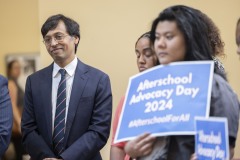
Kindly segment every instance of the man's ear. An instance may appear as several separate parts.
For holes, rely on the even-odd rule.
[[[74,37],[74,44],[78,44],[80,39],[78,39],[80,38],[76,36],[72,36]]]

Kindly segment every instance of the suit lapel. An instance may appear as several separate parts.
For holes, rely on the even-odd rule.
[[[88,78],[85,74],[87,71],[86,65],[82,63],[82,62],[78,60],[77,68],[76,69],[72,86],[72,89],[71,94],[67,116],[66,127],[64,141],[64,146],[66,146],[67,141],[72,124],[75,116],[79,101],[82,96],[83,91],[86,84]]]
[[[44,113],[46,113],[44,118],[46,122],[47,125],[48,137],[50,143],[52,146],[52,77],[53,65],[50,65],[50,66],[46,68],[45,72],[42,73],[41,77],[39,77],[41,81],[40,88],[41,86],[41,97],[43,97],[44,98],[41,103],[43,104]]]

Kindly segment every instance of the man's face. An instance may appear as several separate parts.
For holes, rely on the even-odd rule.
[[[65,67],[68,64],[74,59],[75,55],[75,45],[78,43],[79,39],[79,38],[75,36],[71,36],[67,33],[65,24],[61,21],[60,20],[56,28],[52,30],[48,31],[44,38],[46,48],[48,52],[56,63],[61,67]]]
[[[174,21],[170,21],[166,20],[164,21],[160,21],[157,26],[155,31],[155,35],[154,48],[159,60],[160,64],[167,64],[173,62],[180,61],[184,61],[186,52],[186,46],[184,36],[183,34],[178,27],[176,22]]]

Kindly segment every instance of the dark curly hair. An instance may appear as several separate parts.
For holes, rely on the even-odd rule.
[[[211,18],[209,18],[206,14],[202,13],[201,13],[205,23],[207,24],[208,30],[208,36],[212,51],[213,56],[217,56],[224,55],[224,43],[221,38],[219,29],[218,28],[214,23]]]
[[[223,55],[224,44],[221,38],[220,33],[218,28],[210,18],[199,10],[187,6],[181,5],[175,5],[177,6],[172,6],[165,9],[161,12],[157,18],[153,21],[150,33],[151,33],[151,40],[153,44],[155,40],[155,31],[158,23],[166,20],[169,21],[175,21],[179,29],[183,33],[186,45],[186,52],[185,59],[186,61],[209,60],[214,60],[216,56]],[[226,78],[225,71],[215,63],[215,73],[220,74],[225,80]]]

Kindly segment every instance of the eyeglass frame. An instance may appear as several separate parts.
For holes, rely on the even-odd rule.
[[[51,37],[49,37],[49,42],[46,42],[45,37],[42,42],[46,45],[44,46],[50,46],[52,42],[52,40],[53,40],[58,43],[62,42],[66,36],[71,36],[69,34],[65,34],[59,35],[61,34],[57,34]]]

